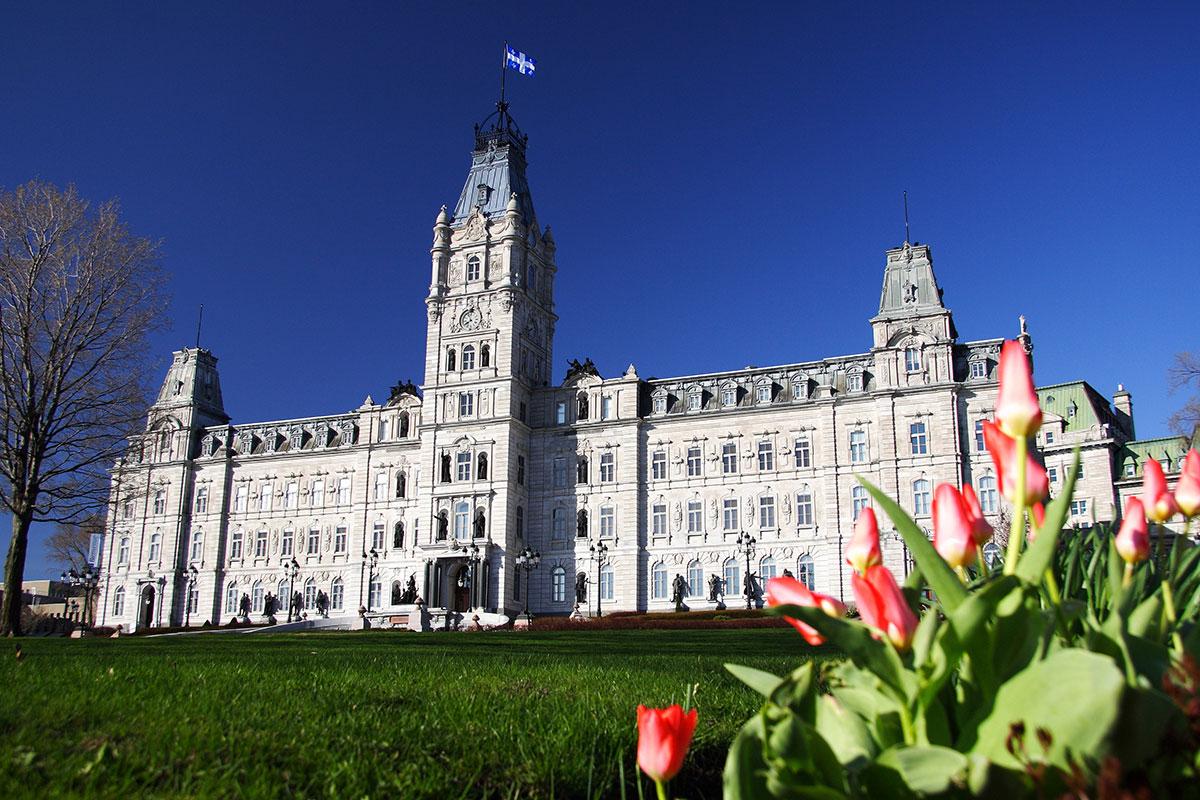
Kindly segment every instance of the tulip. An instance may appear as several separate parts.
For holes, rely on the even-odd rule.
[[[843,617],[846,612],[845,606],[838,600],[830,596],[814,592],[794,577],[774,577],[768,581],[766,594],[768,606],[776,606],[789,605],[819,608],[831,617]],[[815,646],[822,645],[826,641],[814,628],[799,620],[789,617],[784,618],[801,634],[808,644]]]
[[[974,561],[976,554],[976,545],[973,533],[973,528],[963,498],[957,489],[951,484],[940,484],[935,491],[932,507],[933,527],[934,531],[933,540],[935,548],[945,561],[953,567],[960,568]]]
[[[1143,464],[1143,488],[1141,501],[1144,507],[1147,519],[1161,524],[1165,522],[1176,513],[1175,499],[1167,489],[1166,479],[1161,466],[1157,460],[1147,458]]]
[[[1150,546],[1147,522],[1144,514],[1143,503],[1137,498],[1129,498],[1125,508],[1124,517],[1115,541],[1117,551],[1129,566],[1145,561],[1150,556]]]
[[[882,558],[879,539],[879,533],[876,516],[872,508],[868,507],[861,510],[853,532],[852,537],[845,550],[847,564],[851,565],[860,574],[865,573],[867,569],[873,566],[882,564]]]
[[[1015,505],[1018,498],[1018,492],[1015,484],[1017,477],[1016,449],[1018,443],[988,419],[982,423],[985,443],[995,465],[1004,496]],[[1046,471],[1031,455],[1027,453],[1025,472],[1026,474],[1023,505],[1028,506],[1041,500],[1048,494],[1049,483]]]
[[[1028,358],[1022,345],[1014,340],[1007,340],[1002,347],[999,363],[999,388],[995,413],[1001,429],[1010,436],[1028,438],[1038,430],[1042,421],[1042,414],[1034,388]]]
[[[666,797],[663,785],[679,772],[691,742],[697,720],[697,712],[694,708],[685,713],[677,703],[665,709],[648,708],[639,704],[637,711],[638,734],[637,761],[643,772],[657,783],[659,797]]]
[[[865,574],[852,573],[851,580],[858,610],[864,622],[882,633],[900,650],[907,650],[910,646],[918,623],[918,619],[905,599],[892,573],[883,565],[875,565],[866,570]]]
[[[1177,506],[1184,516],[1190,519],[1200,514],[1200,452],[1191,449],[1186,455],[1176,489],[1174,497]]]
[[[973,538],[976,545],[982,547],[993,535],[993,529],[984,516],[976,493],[971,484],[965,484],[962,491],[962,496],[967,514],[971,524]]]

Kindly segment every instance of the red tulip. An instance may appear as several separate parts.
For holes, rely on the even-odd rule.
[[[977,495],[970,483],[963,486],[962,496],[967,514],[971,524],[973,538],[976,545],[981,547],[993,536],[993,529],[984,516]]]
[[[1116,548],[1121,557],[1130,565],[1138,563],[1147,559],[1150,553],[1150,546],[1148,530],[1142,502],[1137,498],[1130,498],[1127,502],[1125,509],[1124,517],[1115,541]]]
[[[918,619],[905,599],[892,573],[882,565],[871,566],[861,577],[857,572],[850,576],[858,610],[864,622],[887,636],[898,649],[905,650],[909,648],[918,623]]]
[[[637,710],[638,738],[637,761],[643,772],[658,783],[668,781],[679,772],[691,742],[697,720],[697,711],[693,708],[685,714],[677,703],[665,709],[654,709],[639,705]]]
[[[1143,488],[1141,501],[1148,519],[1160,523],[1164,523],[1176,513],[1175,499],[1168,490],[1165,476],[1161,466],[1157,460],[1147,458],[1143,464]]]
[[[986,446],[991,456],[999,477],[1002,492],[1009,501],[1015,504],[1018,494],[1015,484],[1017,468],[1016,457],[1017,441],[1007,435],[996,425],[986,419],[983,423],[983,432]],[[1044,468],[1027,451],[1026,464],[1026,477],[1024,491],[1024,505],[1029,506],[1041,500],[1048,494],[1049,486],[1048,476]]]
[[[879,539],[879,533],[876,516],[872,508],[866,507],[860,513],[855,525],[853,535],[845,550],[847,564],[851,565],[858,573],[864,573],[869,567],[882,564],[882,558]]]
[[[1022,345],[1016,340],[1007,340],[1002,347],[999,364],[999,388],[995,413],[1001,429],[1010,436],[1028,438],[1038,430],[1042,421],[1042,414],[1034,388],[1028,357]]]
[[[961,494],[953,485],[944,483],[937,486],[933,499],[932,512],[934,534],[933,541],[936,550],[948,564],[956,568],[961,567],[974,561],[976,556],[976,547],[972,525]]]
[[[819,608],[831,617],[845,616],[846,608],[840,601],[830,596],[814,592],[794,577],[774,577],[768,581],[766,594],[768,606],[790,605]],[[815,646],[822,644],[826,641],[814,628],[799,620],[789,617],[784,618],[801,634],[808,644]]]
[[[1174,497],[1176,505],[1186,518],[1191,518],[1200,514],[1200,452],[1190,449],[1184,460]]]

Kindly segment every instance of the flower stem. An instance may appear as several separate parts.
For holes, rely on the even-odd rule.
[[[1126,562],[1122,586],[1123,589],[1127,589],[1132,583],[1134,568],[1134,564],[1131,562]]]
[[[663,781],[656,780],[655,782],[658,800],[668,800],[668,797],[665,784]]]
[[[1177,558],[1172,558],[1170,568],[1162,580],[1162,584],[1165,614],[1172,630],[1171,636],[1174,649],[1178,655],[1182,656],[1184,651],[1183,642],[1179,632],[1177,614],[1171,581],[1173,577],[1173,571]],[[1186,539],[1190,525],[1190,519],[1185,519],[1184,530],[1181,536]],[[1173,555],[1178,547],[1172,547]]]
[[[1017,436],[1016,441],[1016,474],[1015,487],[1016,497],[1014,501],[1014,515],[1011,523],[1010,534],[1003,571],[1005,575],[1010,575],[1015,573],[1024,535],[1025,518],[1026,470],[1028,440],[1023,436]]]

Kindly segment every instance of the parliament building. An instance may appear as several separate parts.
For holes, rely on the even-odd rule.
[[[933,489],[940,482],[975,485],[984,511],[998,523],[1003,504],[980,429],[995,407],[998,351],[1005,335],[1033,347],[1023,321],[992,339],[961,342],[935,275],[930,246],[907,242],[884,252],[879,306],[861,352],[767,367],[657,379],[642,379],[632,364],[621,374],[603,377],[590,362],[571,361],[563,379],[554,356],[556,241],[536,216],[526,176],[526,141],[504,105],[476,131],[468,176],[454,209],[442,208],[433,225],[424,384],[396,386],[382,403],[370,399],[348,414],[236,424],[224,411],[216,356],[200,347],[175,351],[143,434],[114,471],[101,564],[99,624],[135,628],[226,622],[249,604],[252,620],[261,618],[268,597],[299,598],[305,617],[365,618],[371,626],[410,624],[415,610],[436,621],[458,625],[471,614],[493,621],[529,610],[536,615],[673,609],[674,587],[683,586],[688,609],[761,605],[764,581],[787,571],[819,591],[849,600],[849,574],[842,555],[856,517],[871,501],[854,476],[862,474],[895,498],[928,530]],[[1135,441],[1131,397],[1122,389],[1109,401],[1084,381],[1039,388],[1047,418],[1037,443],[1057,485],[1076,446],[1082,447],[1084,471],[1071,519],[1078,525],[1115,518],[1121,498],[1137,485],[1141,458],[1156,457],[1175,473],[1188,444],[1182,439]],[[901,575],[908,570],[907,551],[890,530],[884,537],[885,561]],[[517,566],[527,550],[541,555],[535,570]]]

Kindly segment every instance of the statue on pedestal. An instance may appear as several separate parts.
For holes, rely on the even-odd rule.
[[[672,583],[672,600],[675,605],[675,610],[679,612],[684,611],[684,598],[687,594],[687,585],[686,581],[682,575],[677,574]]]
[[[410,575],[405,589],[399,598],[399,604],[410,604],[414,603],[418,600],[415,579],[415,575]]]
[[[714,573],[709,577],[709,600],[713,602],[719,602],[721,595],[721,586],[722,582],[720,577]]]
[[[581,604],[586,603],[587,597],[587,577],[585,573],[578,572],[575,585],[575,594],[576,602]]]

